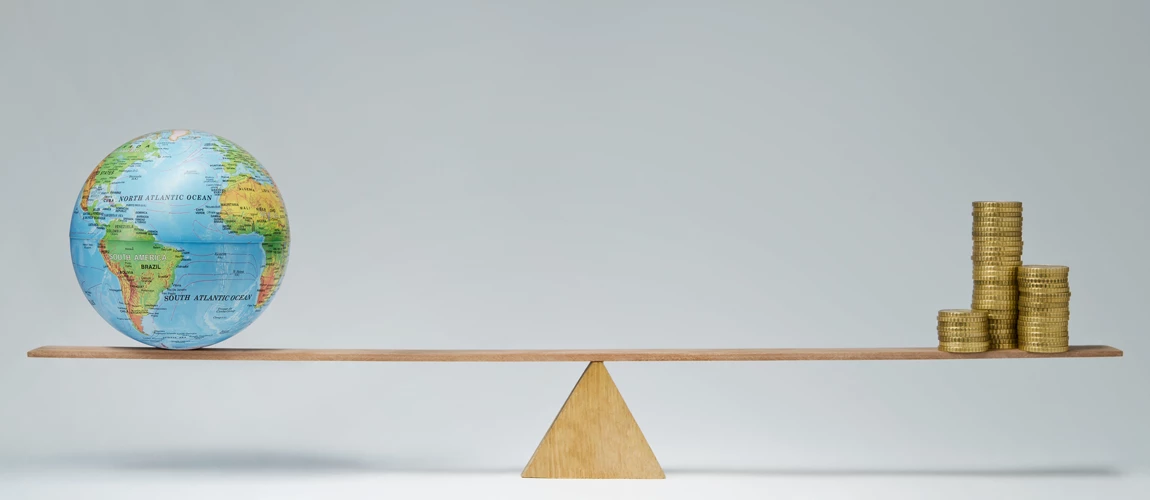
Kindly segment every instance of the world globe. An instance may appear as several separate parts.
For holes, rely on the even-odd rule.
[[[127,336],[149,346],[175,350],[196,349],[222,342],[246,328],[266,310],[280,287],[288,264],[290,233],[286,208],[276,185],[264,167],[242,147],[222,137],[196,130],[163,130],[135,138],[112,151],[92,171],[81,189],[72,213],[70,228],[71,255],[75,274],[85,298],[105,321]]]

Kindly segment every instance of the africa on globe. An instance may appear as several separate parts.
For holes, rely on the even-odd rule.
[[[167,349],[196,349],[222,342],[246,328],[266,309],[278,291],[288,263],[290,232],[285,206],[276,184],[261,164],[239,145],[216,135],[196,130],[164,130],[138,137],[113,150],[93,170],[82,187],[72,213],[70,228],[71,255],[76,277],[87,300],[105,321],[126,335],[147,345]]]

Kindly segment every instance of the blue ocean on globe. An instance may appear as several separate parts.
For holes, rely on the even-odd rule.
[[[222,137],[196,130],[165,130],[141,136],[120,146],[101,161],[86,180],[73,209],[70,227],[71,255],[76,277],[84,296],[105,321],[123,334],[149,346],[177,350],[201,348],[221,342],[244,330],[265,311],[280,288],[288,262],[290,234],[286,210],[278,188],[264,167],[244,149]]]

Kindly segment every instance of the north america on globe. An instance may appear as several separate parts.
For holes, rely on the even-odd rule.
[[[85,297],[104,320],[124,334],[147,345],[168,349],[194,349],[213,345],[234,336],[255,321],[274,298],[284,278],[289,256],[290,230],[284,202],[271,176],[255,158],[236,144],[221,137],[197,130],[165,130],[138,137],[116,148],[95,167],[83,185],[72,213],[70,228],[71,254],[75,273]]]

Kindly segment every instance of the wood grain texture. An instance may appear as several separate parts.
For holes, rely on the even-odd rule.
[[[190,360],[318,361],[403,362],[548,362],[639,361],[849,361],[872,360],[924,360],[1073,358],[1122,357],[1123,351],[1107,346],[1072,346],[1068,352],[1051,354],[1030,353],[1019,350],[1000,350],[969,354],[958,354],[942,352],[933,347],[891,348],[806,348],[774,349],[622,349],[600,350],[385,350],[363,349],[265,349],[209,348],[181,351],[142,347],[45,346],[29,351],[27,355],[33,358],[92,358],[115,359]]]
[[[612,479],[663,479],[665,474],[603,363],[597,361],[589,364],[521,474],[525,478]]]

